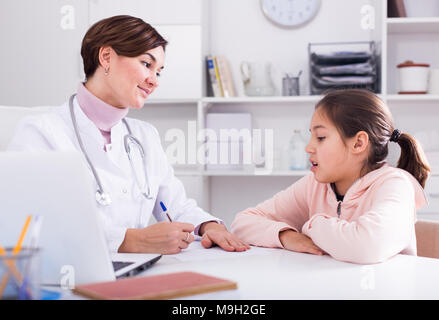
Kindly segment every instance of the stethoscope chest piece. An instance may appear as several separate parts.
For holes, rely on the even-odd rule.
[[[96,200],[99,204],[103,206],[107,206],[111,205],[112,201],[111,198],[108,193],[104,192],[102,192],[98,190],[95,195],[96,195]]]

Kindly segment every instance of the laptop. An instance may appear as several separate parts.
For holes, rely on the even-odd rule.
[[[45,285],[72,285],[115,280],[120,277],[131,276],[146,269],[161,258],[161,254],[110,254],[98,214],[98,208],[94,198],[95,192],[92,177],[85,165],[81,154],[74,152],[0,152],[0,244],[4,247],[14,247],[28,215],[38,215],[43,217],[39,239],[40,255],[41,283]],[[32,227],[31,223],[23,246],[29,245],[29,234]]]

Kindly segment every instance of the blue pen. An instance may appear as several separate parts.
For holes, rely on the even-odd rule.
[[[160,202],[160,205],[162,209],[166,215],[170,223],[171,221],[172,223],[172,220],[169,215],[167,211],[167,209],[163,202]]]

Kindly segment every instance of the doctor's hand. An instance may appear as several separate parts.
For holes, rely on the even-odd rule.
[[[119,248],[118,252],[143,253],[149,253],[172,254],[178,253],[183,249],[187,248],[192,241],[194,241],[194,236],[190,233],[194,231],[194,225],[188,223],[170,222],[165,221],[157,223],[142,229],[127,229],[124,240]]]
[[[250,246],[228,231],[225,226],[216,222],[206,222],[201,225],[199,230],[199,234],[202,235],[201,245],[205,248],[209,248],[215,245],[219,246],[226,251],[244,251],[250,249]]]
[[[322,255],[326,253],[317,246],[314,243],[309,237],[301,233],[289,229],[279,232],[279,238],[284,248],[288,250],[298,252],[305,253],[309,253],[317,255]]]

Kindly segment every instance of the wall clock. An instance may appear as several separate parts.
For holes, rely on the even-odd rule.
[[[294,28],[305,24],[314,18],[320,7],[321,0],[260,0],[262,10],[267,19],[278,26],[286,28]]]

